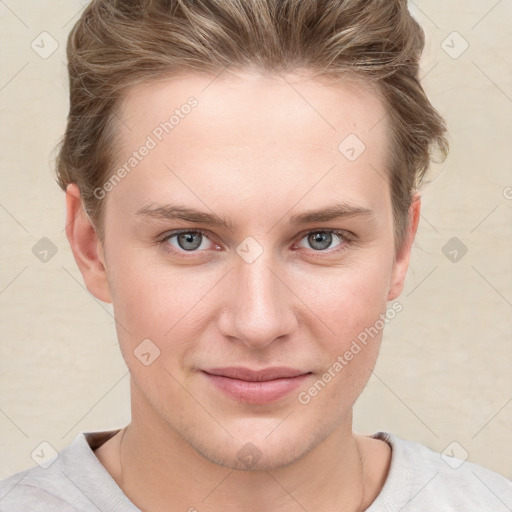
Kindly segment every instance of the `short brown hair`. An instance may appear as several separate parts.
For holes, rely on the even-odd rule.
[[[133,85],[188,72],[211,72],[217,74],[228,66],[232,69],[256,69],[266,73],[306,69],[316,76],[334,81],[354,78],[363,84],[374,86],[383,99],[389,117],[391,147],[388,174],[390,181],[397,248],[401,243],[408,227],[408,208],[429,167],[433,150],[439,149],[443,159],[449,154],[445,122],[427,98],[419,80],[419,60],[425,44],[424,31],[408,11],[407,0],[93,0],[86,8],[69,35],[67,49],[70,90],[70,107],[66,130],[60,144],[56,167],[57,181],[64,191],[69,183],[76,183],[81,191],[83,206],[95,226],[100,240],[104,240],[103,205],[93,192],[115,171],[112,167],[121,142],[116,135],[119,122],[117,115],[124,93]]]

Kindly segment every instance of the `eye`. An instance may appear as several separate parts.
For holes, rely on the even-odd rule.
[[[320,251],[327,252],[326,249],[332,248],[332,245],[337,239],[341,241],[339,244],[334,246],[335,248],[339,247],[343,247],[349,242],[348,238],[344,232],[323,230],[319,230],[315,231],[312,231],[306,234],[302,239],[302,240],[306,239],[310,247],[315,251]]]
[[[198,230],[181,230],[169,233],[162,238],[158,243],[167,251],[181,254],[188,253],[196,254],[209,249],[220,249],[220,246],[212,242],[204,231]],[[328,253],[337,251],[342,250],[351,242],[349,235],[343,231],[315,230],[307,233],[300,239],[305,241],[314,252],[323,252]]]
[[[205,242],[209,240],[203,231],[182,230],[168,234],[164,238],[160,240],[160,243],[164,245],[166,250],[181,252],[183,251],[188,252],[198,252],[198,250],[204,250],[208,249],[208,243]]]

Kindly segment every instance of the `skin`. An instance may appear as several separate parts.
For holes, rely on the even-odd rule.
[[[199,103],[105,198],[105,242],[99,241],[94,228],[82,211],[79,190],[73,183],[67,189],[67,236],[88,290],[101,301],[113,303],[120,347],[131,375],[132,420],[128,427],[96,450],[97,457],[125,493],[140,509],[155,511],[243,511],[356,510],[368,507],[383,487],[392,455],[386,442],[352,432],[352,407],[368,380],[377,358],[382,333],[374,337],[306,406],[298,402],[298,393],[308,390],[349,347],[358,334],[375,323],[402,291],[420,212],[419,196],[412,202],[408,235],[399,250],[395,251],[390,189],[384,177],[389,148],[387,120],[381,98],[364,87],[346,82],[329,86],[303,74],[264,76],[253,73],[224,75],[215,78],[193,74],[134,87],[124,99],[120,115],[124,154],[118,157],[121,166],[160,122],[193,95]],[[258,369],[281,365],[312,372],[295,392],[271,404],[257,405],[239,402],[215,389],[200,369],[234,366]],[[151,202],[162,204],[173,202],[230,219],[231,229],[168,219],[141,219],[134,212]],[[370,215],[357,215],[297,226],[288,224],[289,216],[341,202],[371,210]],[[175,229],[204,230],[206,235],[198,249],[186,252],[175,237],[161,243],[162,238]],[[366,150],[352,163],[338,149],[339,143],[352,132],[365,142]],[[161,354],[147,367],[133,353],[143,339],[151,339]],[[332,230],[351,233],[318,250],[307,234]],[[264,251],[250,264],[235,250],[250,235]],[[244,466],[237,453],[251,442],[259,457],[251,467]]]

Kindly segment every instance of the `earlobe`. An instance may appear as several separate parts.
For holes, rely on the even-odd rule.
[[[399,297],[403,290],[405,279],[409,265],[412,248],[417,231],[420,217],[421,203],[421,197],[417,192],[413,197],[409,212],[409,224],[407,233],[402,245],[397,253],[393,267],[392,277],[388,293],[387,300],[391,301]]]
[[[97,298],[107,303],[112,303],[102,245],[97,236],[96,230],[83,210],[80,191],[77,185],[73,183],[67,186],[66,193],[66,235],[70,244],[74,257],[82,275],[87,289]]]

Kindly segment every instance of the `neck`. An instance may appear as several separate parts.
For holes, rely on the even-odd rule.
[[[368,461],[368,450],[362,437],[352,434],[352,415],[344,420],[329,436],[300,459],[286,466],[267,471],[235,470],[215,464],[203,457],[161,419],[148,403],[132,398],[132,421],[117,437],[117,442],[111,446],[110,467],[102,461],[125,494],[140,510],[149,510],[217,512],[221,510],[228,512],[272,510],[278,512],[334,510],[348,512],[364,510],[377,495],[384,481],[382,470],[376,479],[374,461]]]

